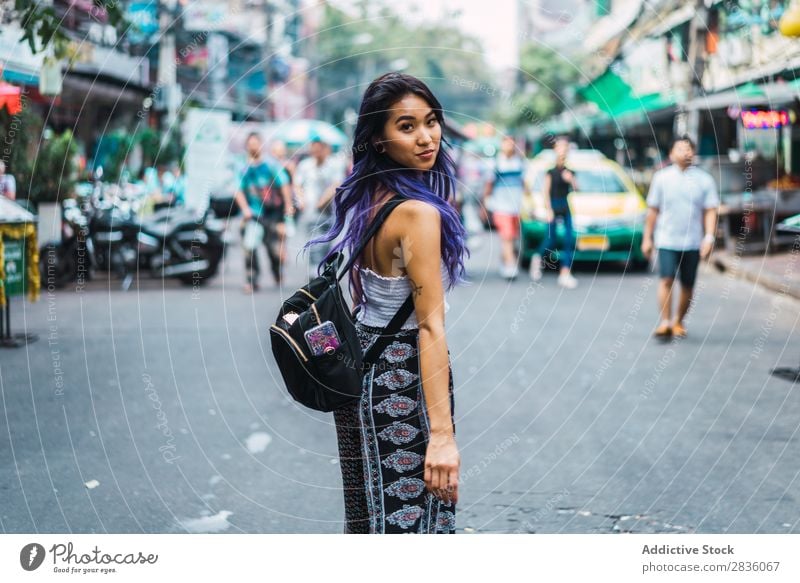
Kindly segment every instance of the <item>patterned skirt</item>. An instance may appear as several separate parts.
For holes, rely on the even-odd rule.
[[[424,458],[429,437],[429,425],[421,383],[418,350],[418,328],[398,332],[365,374],[361,399],[357,403],[334,412],[344,490],[345,514],[345,533],[429,533],[450,534],[455,532],[455,504],[444,502],[426,489],[424,482]],[[378,337],[381,329],[358,323],[356,327],[362,349],[366,351]],[[450,368],[449,391],[452,416],[453,410],[453,376]]]

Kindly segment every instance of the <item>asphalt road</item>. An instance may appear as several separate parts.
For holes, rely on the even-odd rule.
[[[462,487],[457,523],[460,532],[644,532],[769,533],[800,532],[798,499],[800,392],[768,373],[775,366],[798,363],[798,302],[704,268],[686,340],[664,344],[654,342],[656,280],[652,274],[627,274],[615,268],[579,271],[580,287],[572,292],[559,289],[552,273],[537,285],[522,278],[509,284],[496,276],[497,241],[487,237],[468,263],[472,284],[450,292],[447,327],[456,387],[457,438],[462,452]],[[125,293],[113,282],[93,282],[81,290],[44,291],[38,303],[13,302],[15,328],[39,334],[40,340],[24,348],[0,351],[0,528],[5,532],[89,533],[252,532],[341,532],[343,510],[332,416],[303,410],[287,398],[271,356],[267,331],[281,298],[303,283],[304,269],[293,266],[282,291],[269,286],[252,296],[242,294],[241,254],[232,246],[224,270],[210,285],[197,289],[170,282],[141,280]]]

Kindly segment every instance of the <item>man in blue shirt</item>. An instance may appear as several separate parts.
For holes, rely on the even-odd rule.
[[[685,337],[687,332],[682,324],[691,304],[693,289],[700,259],[706,259],[711,253],[715,240],[717,209],[720,203],[717,188],[711,175],[693,165],[695,150],[693,142],[688,137],[684,136],[673,140],[670,151],[671,165],[655,173],[650,186],[647,202],[649,208],[643,235],[642,252],[649,258],[653,248],[657,248],[660,280],[658,296],[660,306],[661,322],[655,332],[656,337]],[[677,275],[681,284],[681,288],[676,319],[672,320],[672,288]]]
[[[286,236],[286,219],[291,219],[294,213],[288,177],[285,170],[275,163],[268,163],[262,156],[263,143],[259,134],[253,133],[247,137],[246,146],[248,154],[248,164],[242,177],[240,187],[235,196],[243,215],[242,232],[249,221],[256,220],[263,228],[263,242],[266,247],[276,284],[280,285],[282,277],[282,267],[286,258],[285,240]],[[247,282],[244,288],[245,293],[250,293],[258,288],[259,267],[257,253],[258,244],[254,249],[245,249],[245,264],[247,275]]]

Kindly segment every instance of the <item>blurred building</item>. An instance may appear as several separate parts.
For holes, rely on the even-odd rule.
[[[584,40],[586,70],[592,80],[578,90],[587,103],[550,121],[542,131],[569,132],[582,144],[601,149],[631,168],[651,168],[659,164],[672,135],[689,131],[698,138],[698,153],[720,166],[731,164],[737,168],[722,189],[740,190],[741,161],[745,158],[773,169],[771,177],[800,173],[800,133],[797,122],[800,111],[800,40],[782,36],[777,26],[791,0],[690,1],[680,0],[595,0],[596,18]],[[721,179],[726,183],[728,173],[722,172]]]
[[[90,0],[48,0],[70,42],[70,58],[57,62],[45,52],[34,54],[22,39],[21,25],[6,14],[0,30],[0,62],[3,80],[24,88],[26,103],[39,113],[48,126],[58,131],[71,129],[89,161],[109,143],[108,135],[116,131],[132,133],[138,128],[150,128],[163,133],[179,125],[184,108],[193,106],[228,111],[234,120],[278,120],[309,115],[309,87],[307,81],[307,60],[296,53],[301,36],[311,32],[319,11],[317,0],[121,0],[126,26],[114,27],[108,21],[107,15]]]
[[[28,105],[46,117],[48,126],[58,130],[71,128],[77,139],[90,144],[96,139],[98,131],[132,124],[151,90],[149,62],[130,55],[127,43],[118,37],[117,30],[108,24],[105,13],[98,10],[91,0],[53,0],[52,7],[70,41],[71,65],[54,61],[45,53],[33,54],[26,42],[20,42],[23,32],[18,21],[5,22],[0,29],[0,51],[3,67],[2,79],[24,88]]]
[[[187,0],[179,4],[171,19],[174,27],[176,63],[176,80],[185,101],[206,107],[230,111],[234,120],[279,120],[302,114],[308,102],[308,89],[304,83],[306,62],[296,54],[306,12],[301,0]]]
[[[535,41],[555,49],[569,53],[582,48],[582,40],[593,22],[598,15],[603,15],[603,8],[585,0],[518,0],[518,37],[522,44]]]

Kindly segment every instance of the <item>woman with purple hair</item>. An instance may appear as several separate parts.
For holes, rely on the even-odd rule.
[[[439,102],[422,80],[400,73],[388,73],[372,81],[364,95],[354,136],[352,172],[334,194],[334,223],[326,234],[309,242],[306,246],[338,240],[318,268],[340,250],[354,251],[380,206],[397,196],[402,199],[367,245],[349,275],[351,296],[357,305],[356,327],[363,350],[368,349],[411,292],[414,309],[398,333],[391,338],[377,360],[365,373],[361,398],[356,404],[334,411],[344,489],[346,533],[454,533],[460,458],[455,440],[453,416],[453,375],[445,335],[444,316],[447,306],[443,293],[464,280],[465,233],[452,202],[454,195],[454,162],[445,149],[443,111]]]

